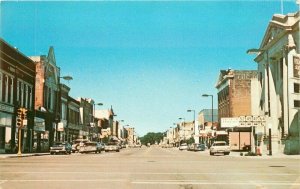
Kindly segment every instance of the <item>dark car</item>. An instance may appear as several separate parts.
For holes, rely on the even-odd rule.
[[[194,146],[193,150],[196,151],[205,151],[206,147],[205,144],[194,144]]]
[[[100,147],[101,151],[104,151],[105,147],[105,144],[101,142],[99,142],[96,144]]]
[[[72,150],[72,147],[70,143],[66,142],[57,142],[53,144],[50,148],[50,152],[51,156],[53,154],[71,154]]]

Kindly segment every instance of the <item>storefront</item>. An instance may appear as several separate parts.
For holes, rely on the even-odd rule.
[[[35,123],[34,125],[33,142],[33,151],[36,152],[47,152],[49,149],[49,132],[45,130],[45,119],[37,117],[34,118]]]
[[[11,141],[11,135],[12,131],[11,127],[12,123],[12,113],[0,112],[0,153],[4,153],[10,151]],[[11,108],[8,106],[1,105],[0,108],[2,109],[13,110],[13,108]]]

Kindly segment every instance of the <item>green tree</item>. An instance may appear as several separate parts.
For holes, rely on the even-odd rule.
[[[163,139],[164,135],[164,133],[158,132],[159,133],[150,132],[148,133],[142,137],[140,139],[142,144],[145,145],[148,143],[152,144],[151,145],[156,143],[156,142],[158,143]]]

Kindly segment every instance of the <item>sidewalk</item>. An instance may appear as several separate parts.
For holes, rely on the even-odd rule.
[[[248,153],[246,152],[239,152],[231,151],[229,156],[236,157],[247,158],[264,159],[278,158],[293,159],[299,159],[300,161],[300,155],[294,155],[278,154],[274,154],[271,156],[270,156],[266,154],[264,154],[260,156],[246,156],[244,155]],[[243,156],[240,155],[240,153],[243,153]]]
[[[50,153],[23,153],[19,156],[18,154],[0,154],[0,159],[9,158],[17,158],[26,157],[37,156],[41,156],[50,155]]]

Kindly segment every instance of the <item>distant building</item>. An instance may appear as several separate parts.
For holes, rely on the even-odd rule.
[[[22,129],[22,139],[23,137],[22,151],[27,151],[27,152],[32,150],[32,135],[34,127],[34,120],[35,78],[35,74],[36,70],[34,62],[15,48],[2,39],[0,37],[0,108],[0,153],[11,152],[16,152],[16,147],[17,137],[18,128],[16,128],[16,116],[18,107],[23,107],[28,110],[27,117],[28,122],[26,126]]]
[[[212,109],[202,109],[198,114],[198,128],[197,128],[199,131],[199,142],[202,143],[209,145],[211,144],[213,139],[215,136],[215,130],[217,130],[218,122],[218,111],[217,109],[213,109],[213,112]]]
[[[95,117],[99,120],[99,124],[98,125],[100,129],[100,137],[101,139],[105,138],[109,138],[111,136],[117,136],[117,129],[115,124],[114,123],[114,115],[115,115],[113,110],[112,107],[110,109],[104,110],[95,110]]]
[[[92,140],[94,137],[94,127],[93,112],[93,108],[94,102],[92,99],[88,98],[78,98],[77,100],[80,104],[80,124],[82,125],[82,129],[79,134],[80,138]]]
[[[80,131],[82,131],[82,126],[80,123],[80,102],[75,99],[69,96],[68,101],[68,113],[67,117],[68,123],[67,129],[68,141],[72,142],[74,140],[78,138],[80,138]]]

